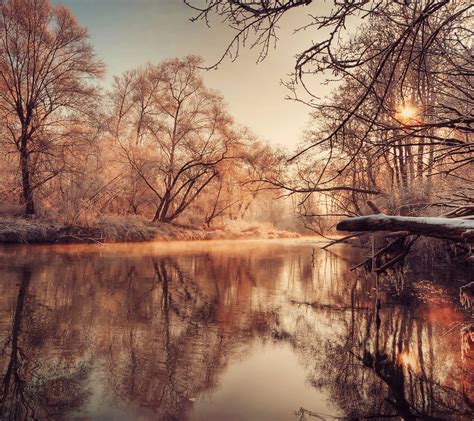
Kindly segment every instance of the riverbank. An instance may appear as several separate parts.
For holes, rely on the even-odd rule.
[[[163,223],[154,223],[135,217],[109,217],[99,219],[95,224],[87,226],[75,225],[67,225],[52,221],[38,219],[12,218],[0,218],[0,243],[7,244],[34,244],[79,243],[102,243],[164,241],[187,240],[252,239],[300,238],[298,233],[278,230],[266,224],[235,224],[231,222],[220,228],[193,227]]]

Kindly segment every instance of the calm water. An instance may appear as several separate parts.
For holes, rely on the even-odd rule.
[[[404,280],[382,280],[377,291],[374,279],[348,270],[357,259],[342,247],[331,252],[320,251],[315,243],[294,240],[279,242],[158,243],[139,245],[35,247],[0,247],[0,419],[162,420],[292,420],[398,416],[407,419],[473,419],[469,401],[474,399],[472,360],[461,333],[470,318],[459,302],[459,287],[471,280],[468,273],[449,272],[446,268],[410,275]]]

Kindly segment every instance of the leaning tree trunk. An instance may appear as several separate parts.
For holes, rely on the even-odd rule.
[[[338,231],[361,232],[367,232],[384,231],[393,232],[404,231],[408,234],[420,235],[474,244],[474,219],[459,217],[452,218],[444,217],[419,217],[391,216],[380,213],[371,215],[349,218],[342,220],[336,227]]]
[[[162,198],[153,218],[153,222],[170,222],[171,220],[168,214],[171,203],[170,196],[170,192],[166,191]]]

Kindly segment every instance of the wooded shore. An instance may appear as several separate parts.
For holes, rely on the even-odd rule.
[[[52,221],[38,219],[16,218],[0,218],[0,244],[41,244],[64,243],[104,243],[191,240],[250,239],[299,238],[300,234],[293,232],[278,230],[266,224],[251,224],[239,226],[227,225],[217,228],[200,227],[196,228],[187,226],[164,223],[154,223],[138,218],[126,217],[122,218],[117,217],[100,219],[96,223],[85,226],[77,225],[68,225]]]

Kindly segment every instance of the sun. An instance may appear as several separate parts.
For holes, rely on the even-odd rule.
[[[412,120],[416,117],[417,113],[417,109],[413,106],[408,104],[403,104],[399,109],[398,114],[401,120],[404,121],[408,121]]]

